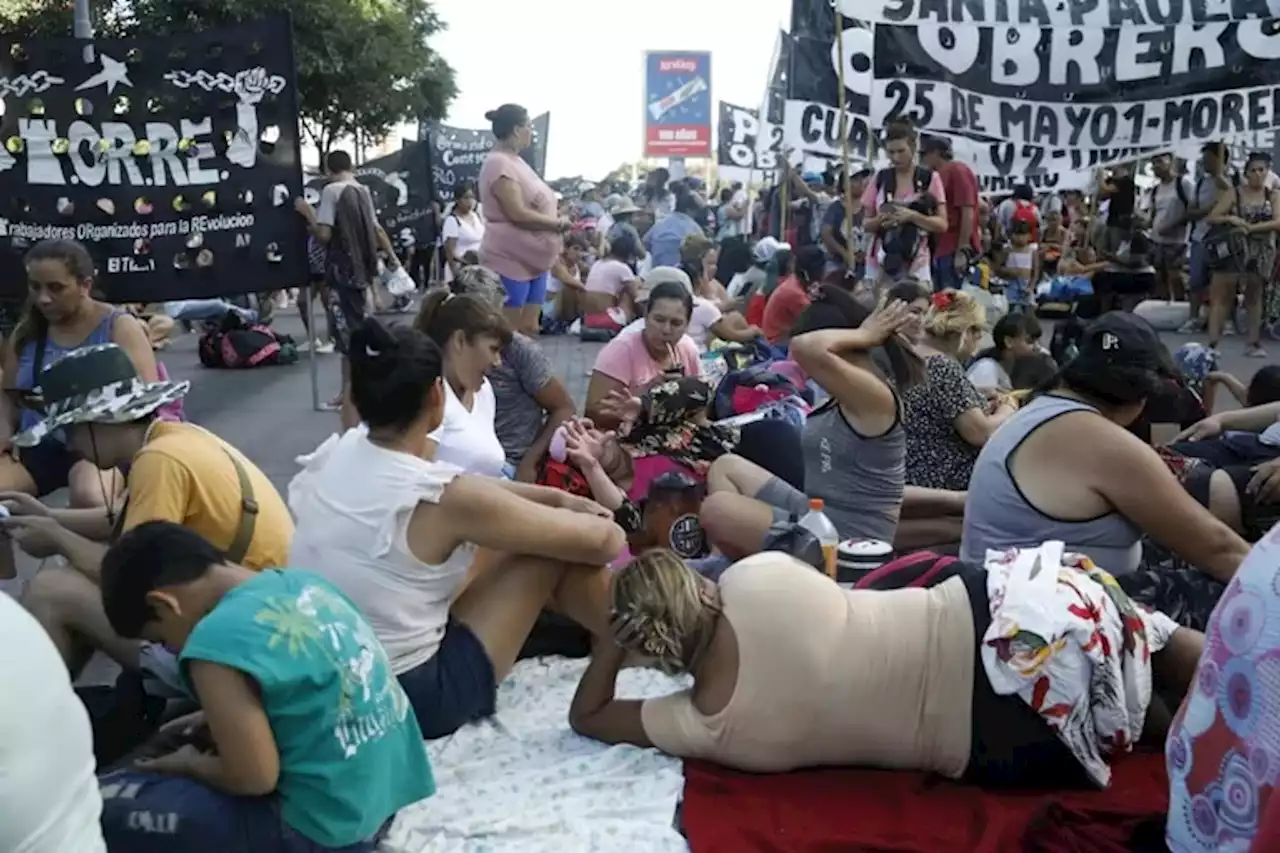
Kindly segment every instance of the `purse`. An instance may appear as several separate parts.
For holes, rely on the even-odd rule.
[[[1248,249],[1246,233],[1231,225],[1212,225],[1203,241],[1207,265],[1211,270],[1219,272],[1244,272]],[[1233,188],[1234,198],[1232,209],[1235,214],[1239,215],[1239,188]]]

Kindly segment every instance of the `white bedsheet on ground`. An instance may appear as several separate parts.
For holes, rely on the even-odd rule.
[[[587,661],[549,658],[521,662],[499,688],[496,717],[428,745],[438,790],[436,796],[402,811],[379,853],[584,853],[688,851],[687,844],[673,826],[674,811],[684,784],[680,762],[652,750],[599,744],[574,734],[567,725],[568,707]],[[684,683],[650,669],[626,669],[619,678],[619,695],[625,699],[661,695],[684,687]]]

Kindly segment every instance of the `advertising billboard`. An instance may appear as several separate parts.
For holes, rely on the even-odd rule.
[[[658,51],[645,53],[644,156],[653,158],[692,157],[712,157],[712,96],[710,82],[711,53],[692,51]]]

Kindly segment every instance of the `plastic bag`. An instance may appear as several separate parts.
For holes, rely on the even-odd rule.
[[[387,292],[395,297],[400,297],[410,295],[416,290],[416,286],[412,278],[402,265],[388,270],[384,273],[382,283]]]

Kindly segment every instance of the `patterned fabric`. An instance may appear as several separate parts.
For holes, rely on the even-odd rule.
[[[1106,788],[1112,775],[1106,759],[1113,753],[1129,751],[1141,733],[1152,694],[1151,654],[1163,648],[1178,625],[1166,616],[1135,606],[1112,577],[1083,555],[1064,553],[1062,542],[1048,542],[1035,549],[1014,549],[986,562],[992,622],[983,639],[982,657],[985,671],[996,694],[1021,696],[1052,728],[1098,786]]]
[[[1117,581],[1130,598],[1164,614],[1182,626],[1203,631],[1225,588],[1223,584],[1193,566],[1167,548],[1149,539],[1144,539],[1141,565],[1135,572],[1118,577]]]
[[[925,359],[925,380],[902,393],[903,419],[907,440],[906,483],[913,486],[959,491],[966,490],[980,449],[966,442],[956,431],[954,424],[957,417],[970,410],[984,407],[985,401],[967,376],[962,365],[952,357],[934,354]]]
[[[735,448],[740,438],[738,428],[706,423],[706,415],[714,390],[704,381],[696,377],[682,377],[662,381],[651,386],[642,398],[643,410],[637,423],[622,442],[633,456],[663,455],[689,468],[703,476],[712,462]]]
[[[1171,791],[1166,838],[1172,853],[1203,853],[1248,850],[1271,803],[1280,773],[1280,600],[1280,529],[1278,525],[1256,544],[1235,575],[1210,620],[1194,685],[1174,719],[1165,748]]]
[[[1209,374],[1218,368],[1219,356],[1218,351],[1194,342],[1182,345],[1174,354],[1174,362],[1189,387],[1198,394],[1202,394],[1204,384]]]

